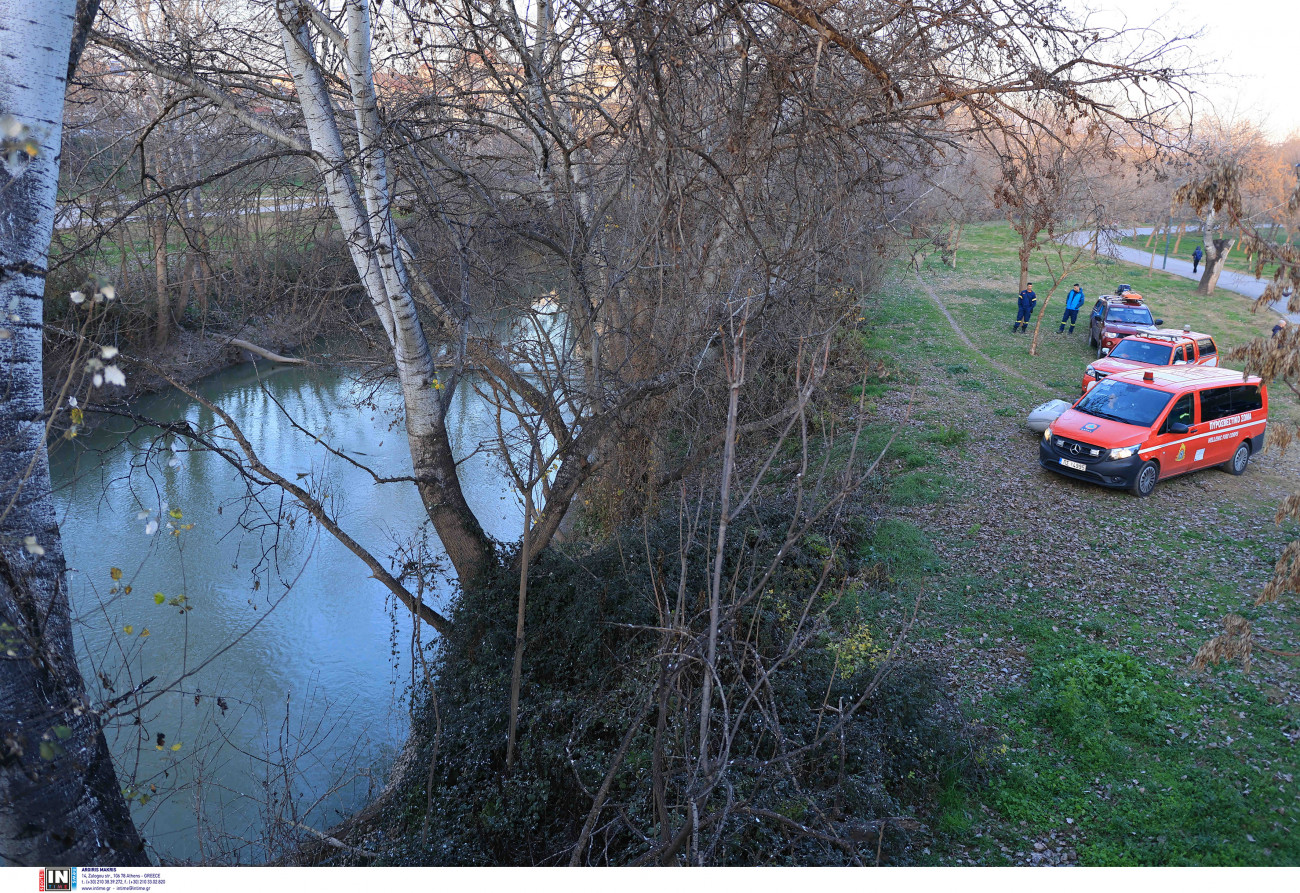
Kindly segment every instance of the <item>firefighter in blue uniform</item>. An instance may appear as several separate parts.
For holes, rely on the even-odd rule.
[[[1013,325],[1013,333],[1017,331],[1027,332],[1028,322],[1031,321],[1037,298],[1032,288],[1032,282],[1028,282],[1025,290],[1019,293],[1018,302],[1018,309],[1016,321]]]
[[[1058,334],[1063,333],[1068,320],[1070,334],[1073,333],[1079,311],[1085,299],[1084,292],[1079,284],[1075,283],[1066,298],[1065,309],[1059,329]]]

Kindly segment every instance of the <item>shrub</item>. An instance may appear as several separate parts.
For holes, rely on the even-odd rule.
[[[517,580],[503,579],[462,596],[452,612],[455,629],[432,656],[436,680],[415,724],[426,744],[421,771],[405,793],[403,814],[384,834],[386,858],[397,863],[532,865],[566,861],[617,750],[631,727],[626,757],[613,776],[594,851],[615,865],[635,861],[661,833],[651,782],[658,765],[675,831],[681,824],[691,779],[683,774],[698,726],[698,698],[688,683],[659,694],[665,602],[677,597],[658,574],[672,578],[679,564],[675,518],[575,555],[550,550],[531,571],[516,764],[508,775],[504,770]],[[792,548],[760,597],[737,613],[734,629],[720,642],[719,684],[740,698],[754,680],[753,654],[775,668],[780,654],[791,656],[763,679],[764,705],[732,729],[726,791],[708,804],[713,862],[721,864],[833,864],[850,862],[855,854],[794,829],[804,822],[861,847],[860,860],[906,861],[915,831],[934,814],[939,796],[978,774],[977,746],[932,666],[899,663],[853,717],[829,735],[840,710],[866,692],[884,657],[859,590],[840,585],[846,571],[836,557],[857,552],[860,526],[819,530]],[[769,506],[737,529],[726,557],[727,572],[744,580],[750,562],[773,555],[790,520],[789,506]],[[684,616],[706,617],[707,550],[692,551]],[[871,823],[899,815],[917,820],[879,841]],[[669,730],[656,763],[656,727],[661,721]],[[829,560],[832,585],[818,588]]]

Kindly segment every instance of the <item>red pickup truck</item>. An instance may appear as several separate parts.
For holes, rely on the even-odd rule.
[[[1181,331],[1161,329],[1125,337],[1116,343],[1107,356],[1088,365],[1082,381],[1082,391],[1086,393],[1097,382],[1109,376],[1135,369],[1158,366],[1193,365],[1217,366],[1219,361],[1217,346],[1212,336],[1185,329]]]

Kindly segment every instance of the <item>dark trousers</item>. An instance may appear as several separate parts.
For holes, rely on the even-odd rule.
[[[1200,261],[1197,257],[1193,257],[1193,273],[1196,273]]]
[[[1016,321],[1013,325],[1013,333],[1022,327],[1027,331],[1028,322],[1031,321],[1032,312],[1032,308],[1026,309],[1018,307],[1018,311]]]
[[[1077,320],[1079,308],[1065,309],[1061,323],[1057,333],[1063,332],[1068,321],[1070,327],[1069,331],[1072,333]]]

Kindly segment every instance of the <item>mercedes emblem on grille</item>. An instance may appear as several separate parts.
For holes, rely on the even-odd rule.
[[[1081,451],[1081,447],[1076,443],[1072,443],[1069,448],[1069,451],[1073,454],[1078,455]]]

